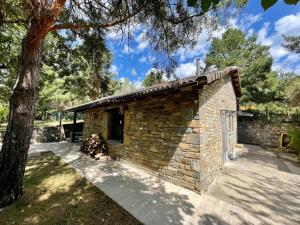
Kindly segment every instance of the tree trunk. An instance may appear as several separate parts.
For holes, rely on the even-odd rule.
[[[39,76],[41,65],[41,57],[43,44],[45,36],[39,34],[41,27],[32,23],[29,27],[26,35],[22,42],[21,63],[21,68],[19,72],[18,77],[11,96],[9,118],[5,135],[3,141],[3,145],[0,154],[0,208],[4,207],[11,204],[18,199],[22,194],[22,182],[27,159],[27,155],[33,130],[33,126],[35,114],[35,105],[38,92]]]
[[[65,140],[65,134],[64,127],[62,123],[63,116],[63,112],[61,109],[59,112],[59,120],[60,134],[60,139],[58,140],[62,141]]]

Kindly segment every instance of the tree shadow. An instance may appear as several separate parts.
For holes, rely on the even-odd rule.
[[[282,165],[286,161],[275,158],[268,154],[261,154],[259,149],[252,148],[250,151],[237,161],[225,166],[221,176],[217,180],[217,185],[213,187],[209,192],[210,196],[215,196],[224,201],[239,207],[253,215],[263,224],[299,224],[300,218],[300,178],[297,172],[289,170],[283,169]]]
[[[295,174],[300,175],[300,162],[296,159],[295,155],[291,153],[289,154],[283,152],[279,152],[280,158],[275,157],[275,155],[274,151],[269,151],[255,145],[245,145],[245,148],[248,150],[241,154],[243,158],[251,161],[257,164],[268,167],[277,169],[280,171],[292,174]]]
[[[14,204],[5,209],[0,215],[0,225],[16,224],[20,225],[37,224],[49,225],[66,224],[80,224],[85,225],[108,224],[123,224],[124,220],[128,224],[136,225],[141,223],[135,218],[106,195],[81,176],[72,168],[51,153],[44,153],[41,158],[37,159],[28,160],[27,168],[24,178],[24,193],[21,199]]]
[[[57,155],[67,162],[74,168],[102,191],[110,198],[133,215],[139,220],[148,224],[231,224],[231,220],[222,214],[214,213],[219,209],[214,209],[208,205],[205,209],[207,202],[203,201],[200,196],[189,190],[176,186],[150,175],[139,168],[135,168],[123,162],[113,161],[102,162],[94,160],[79,152],[79,145],[67,143],[53,143],[43,147],[45,150],[50,149]],[[205,195],[212,196],[219,201],[235,206],[227,210],[233,220],[240,224],[251,224],[244,212],[247,212],[257,222],[264,224],[297,224],[300,220],[300,180],[297,174],[288,173],[278,170],[278,164],[277,159],[254,150],[243,155],[238,161],[234,161],[224,167],[222,175],[218,177],[217,181]],[[199,212],[198,207],[200,203],[205,207],[201,214]],[[31,175],[40,168],[32,168],[30,171]],[[51,168],[46,169],[52,174]],[[63,164],[60,170],[64,170]]]
[[[67,162],[89,181],[92,183],[112,199],[138,219],[148,224],[186,224],[187,221],[192,221],[196,208],[197,202],[200,197],[198,194],[186,189],[169,183],[151,175],[145,172],[139,168],[135,168],[119,161],[97,161],[79,152],[79,146],[67,143],[62,144],[56,143],[44,145],[44,149],[50,149],[58,156]],[[31,175],[40,168],[33,168],[28,171]],[[64,165],[60,165],[58,169],[64,170]],[[52,170],[48,167],[50,175]]]
[[[209,225],[228,225],[230,224],[225,221],[221,219],[220,218],[220,217],[214,215],[208,214],[204,214],[202,217],[202,219],[200,223],[198,224]]]

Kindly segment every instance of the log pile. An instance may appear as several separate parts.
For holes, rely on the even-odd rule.
[[[80,150],[82,152],[98,160],[104,160],[102,161],[111,160],[111,158],[108,154],[108,149],[107,145],[105,141],[100,135],[96,134],[93,134],[84,140],[83,145]]]

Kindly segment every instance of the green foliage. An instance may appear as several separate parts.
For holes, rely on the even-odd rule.
[[[273,6],[276,2],[277,3],[278,0],[261,0],[261,4],[264,10],[266,10]],[[298,0],[284,0],[285,3],[289,5],[295,5],[300,1]]]
[[[297,54],[299,54],[300,52],[300,36],[287,36],[283,35],[284,40],[283,47],[287,49],[288,51],[293,52]]]
[[[272,6],[278,1],[276,0],[261,0],[261,6],[262,6],[264,10],[266,10]]]
[[[232,5],[230,4],[232,4],[238,7],[240,7],[244,6],[247,2],[247,0],[236,0],[232,1],[220,0],[187,0],[187,4],[189,7],[193,7],[195,8],[199,6],[200,5],[203,14],[207,12],[213,8],[218,8],[218,6]]]
[[[0,123],[6,122],[8,114],[8,105],[4,104],[0,104]]]
[[[105,96],[114,94],[118,86],[118,81],[114,80],[114,75],[108,71],[111,64],[112,56],[104,44],[103,35],[95,32],[81,32],[80,36],[82,44],[73,45],[72,38],[78,42],[78,38],[76,39],[73,34],[65,35],[63,40],[56,35],[51,33],[46,36],[44,47],[44,55],[42,59],[42,66],[40,80],[40,91],[37,106],[37,117],[46,119],[49,112],[56,110],[60,111],[75,104],[81,103]],[[25,34],[25,28],[21,25],[10,24],[12,25],[0,27],[0,65],[3,65],[4,69],[0,69],[0,105],[7,105],[14,85],[19,68],[19,55],[22,39]],[[64,43],[69,41],[72,43],[70,47]],[[4,116],[0,116],[2,120],[7,118]]]
[[[293,136],[293,147],[292,145],[293,150],[295,150],[299,155],[300,153],[300,130],[297,129],[293,127],[293,128],[288,129],[288,133],[289,135]]]
[[[210,66],[214,65],[221,69],[226,67],[235,65],[241,67],[241,82],[243,95],[241,99],[241,103],[265,103],[277,101],[281,101],[284,99],[281,82],[285,82],[279,79],[277,73],[271,70],[273,60],[269,52],[269,47],[256,43],[257,37],[255,36],[247,37],[241,30],[235,29],[228,29],[221,38],[213,38],[212,45],[210,51],[206,56],[205,62],[206,64],[206,70],[208,70]]]
[[[195,7],[197,4],[198,0],[187,0],[187,5],[191,7]]]
[[[201,9],[205,12],[207,12],[211,6],[213,2],[211,1],[213,0],[202,0],[201,3]]]
[[[124,80],[119,83],[119,86],[117,90],[116,89],[116,94],[124,94],[137,90],[137,86],[127,78],[124,79]]]
[[[300,1],[298,0],[284,0],[285,3],[291,5],[295,5]]]
[[[213,0],[187,0],[187,5],[190,7],[196,7],[200,4],[201,4],[201,8],[203,12],[204,13],[210,10],[210,9],[218,6],[218,4],[229,4],[227,3],[231,1]],[[261,5],[264,10],[266,10],[273,6],[279,0],[261,0]],[[295,5],[300,1],[298,0],[284,0],[285,3],[289,5]],[[243,5],[247,3],[247,0],[236,0],[235,3],[237,5]]]
[[[290,105],[295,106],[300,106],[300,78],[299,76],[295,76],[292,80],[290,84],[286,89],[287,89],[286,94],[287,92],[287,95]]]
[[[19,70],[19,54],[21,46],[22,37],[25,33],[25,29],[21,26],[13,24],[6,29],[0,28],[0,65],[3,64],[3,69],[0,69],[0,103],[8,103],[9,98],[11,94],[11,91],[15,82],[18,70]]]
[[[163,72],[161,71],[153,70],[148,74],[147,74],[143,82],[143,86],[148,87],[163,82]]]

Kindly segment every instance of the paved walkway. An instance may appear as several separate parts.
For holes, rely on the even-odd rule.
[[[238,160],[227,163],[216,181],[207,192],[200,196],[193,192],[161,180],[131,166],[118,162],[102,162],[96,161],[80,153],[78,144],[64,143],[53,143],[49,144],[37,144],[31,146],[30,155],[38,151],[52,151],[73,167],[96,186],[143,223],[155,225],[182,224],[280,224],[299,224],[300,220],[300,164],[291,158],[277,159],[271,156],[272,152],[267,152],[256,146],[246,146],[244,155]]]

